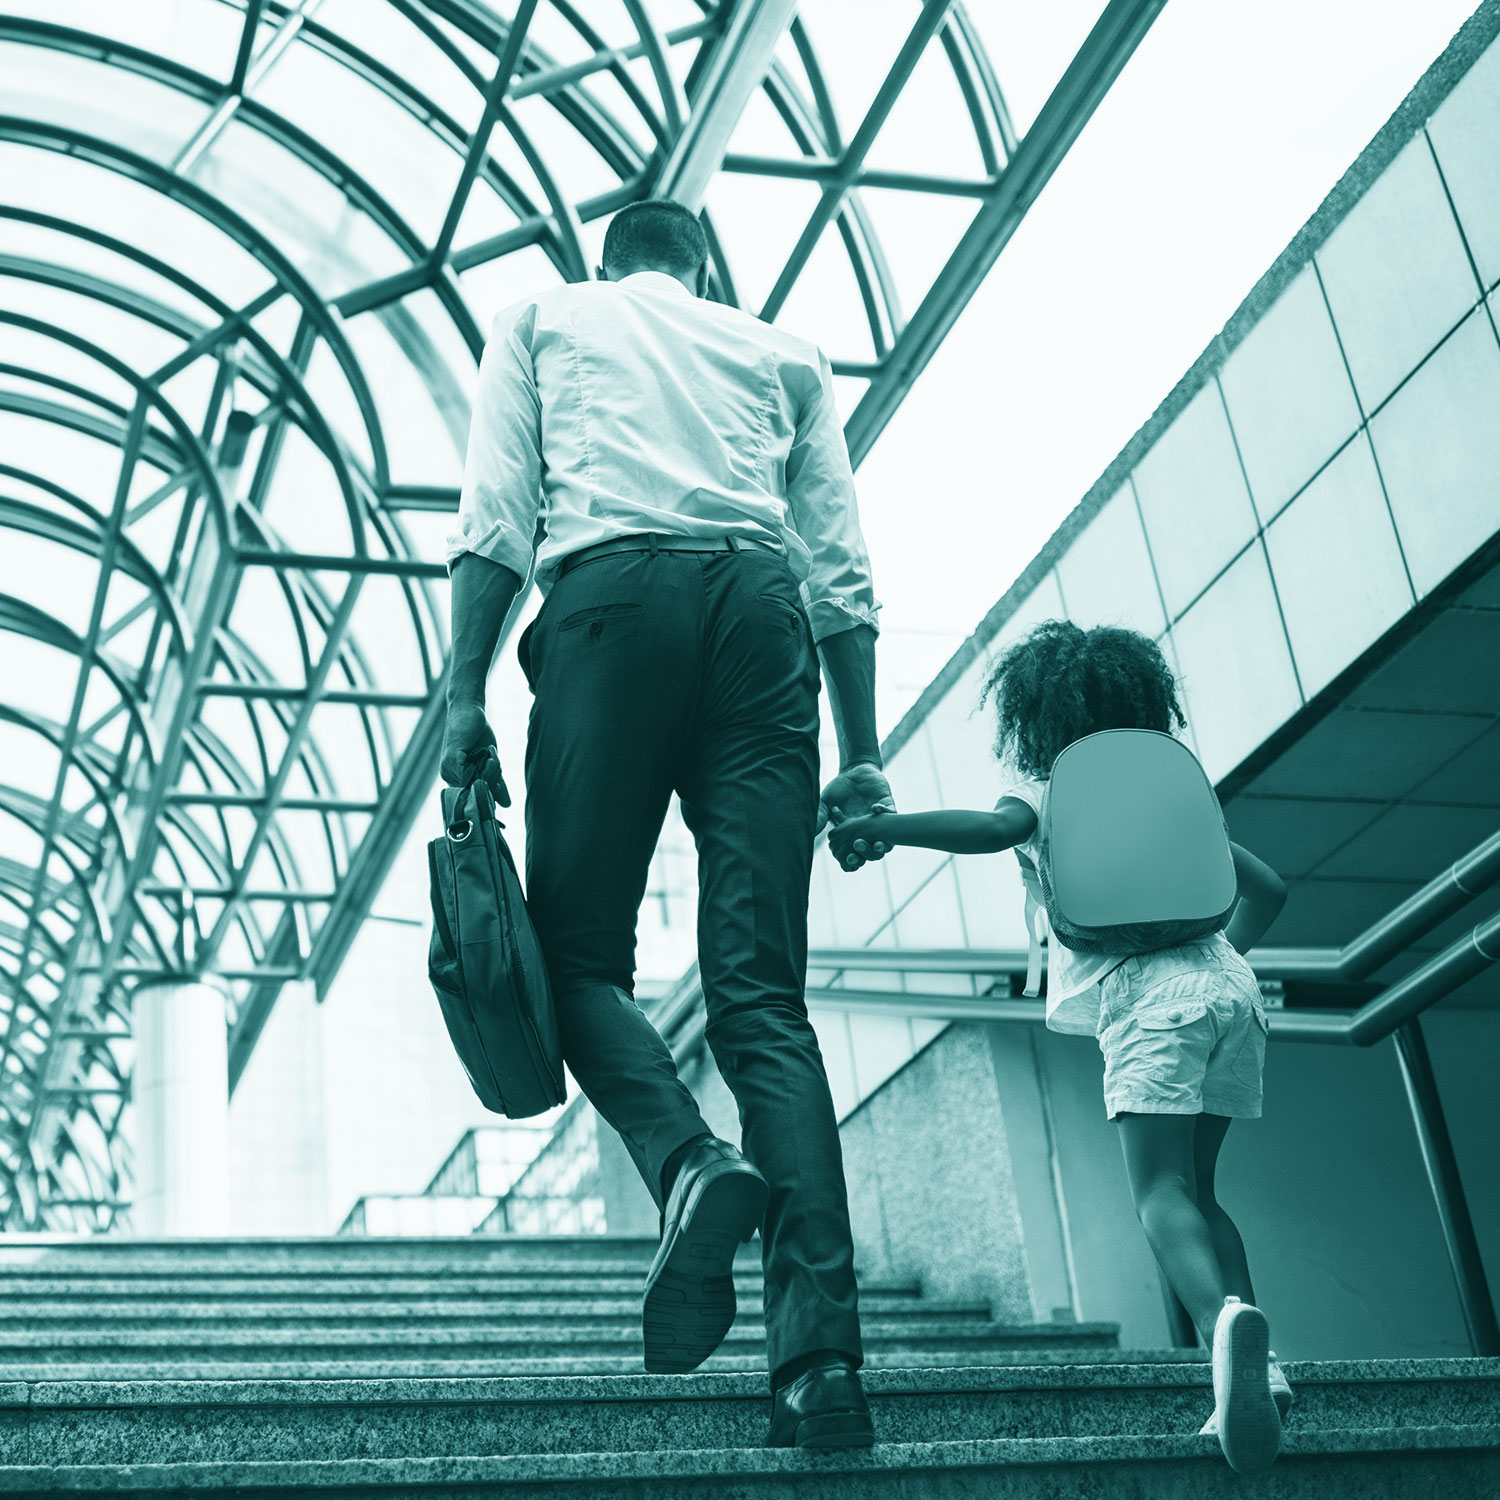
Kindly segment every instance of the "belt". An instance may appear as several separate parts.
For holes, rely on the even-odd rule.
[[[660,553],[722,553],[749,550],[770,552],[777,556],[783,555],[779,548],[747,538],[732,536],[711,539],[652,533],[642,533],[623,536],[593,545],[568,554],[560,562],[558,570],[559,578],[584,562],[619,553],[649,552],[653,555]]]

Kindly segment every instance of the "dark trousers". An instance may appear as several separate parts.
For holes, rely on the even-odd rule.
[[[618,552],[583,561],[559,578],[519,648],[534,695],[525,766],[528,904],[549,963],[566,1062],[585,1095],[621,1137],[659,1205],[663,1165],[674,1149],[709,1130],[662,1040],[633,999],[636,923],[651,859],[674,790],[698,848],[700,885],[698,940],[708,1045],[738,1104],[744,1151],[771,1188],[762,1233],[770,1369],[821,1348],[862,1360],[847,1199],[836,1119],[821,1054],[805,1007],[806,921],[818,791],[819,667],[795,579],[779,555],[749,546],[735,553]]]

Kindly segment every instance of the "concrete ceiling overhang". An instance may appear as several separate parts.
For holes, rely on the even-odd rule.
[[[1271,937],[1278,946],[1339,946],[1352,939],[1500,828],[1500,539],[1500,534],[1408,614],[1219,785],[1230,834],[1280,871],[1291,894]],[[1457,939],[1500,905],[1500,894],[1484,892],[1370,978],[1372,993]],[[1500,974],[1489,968],[1443,1003],[1469,1007],[1500,1006]],[[1347,986],[1333,1003],[1350,1003]]]

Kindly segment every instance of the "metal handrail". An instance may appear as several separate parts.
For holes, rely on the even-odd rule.
[[[1270,979],[1336,983],[1362,980],[1485,891],[1500,882],[1500,832],[1495,832],[1385,916],[1341,948],[1260,948],[1248,955],[1258,975]],[[986,974],[1025,970],[1028,961],[1025,949],[822,949],[809,952],[809,967],[821,970]]]
[[[1368,1047],[1391,1036],[1394,1040],[1418,1142],[1431,1187],[1470,1344],[1476,1355],[1500,1357],[1500,1328],[1420,1020],[1421,1013],[1500,959],[1500,915],[1499,911],[1353,1012],[1312,1009],[1270,1012],[1270,1035],[1287,1040]],[[1372,971],[1500,877],[1500,835],[1496,835],[1343,949],[1318,972],[1351,979]],[[808,1002],[830,1009],[892,1011],[934,1019],[1043,1022],[1046,1006],[1039,1001],[826,987],[807,989]],[[912,972],[921,955],[866,949],[858,957],[829,949],[810,955],[810,966]],[[933,950],[942,965],[927,972],[1000,973],[1024,966],[1026,955],[999,950],[973,954],[968,970],[957,965],[958,950]],[[1168,1322],[1181,1343],[1193,1343],[1191,1324],[1168,1293]]]
[[[1356,1010],[1314,1009],[1272,1011],[1269,1017],[1272,1035],[1288,1040],[1331,1043],[1368,1047],[1392,1035],[1427,1008],[1500,959],[1500,916],[1498,912]],[[1043,1021],[1046,1012],[1043,1001],[808,986],[807,1001],[832,1009],[888,1012],[893,1009],[931,1019],[968,1020]],[[1025,953],[1009,955],[1006,963],[987,962],[967,971],[950,962],[945,967],[921,968],[917,950],[904,953],[863,950],[874,962],[845,964],[820,953],[810,967],[892,972],[1001,973],[1025,968]],[[994,950],[984,958],[997,958],[1003,951]],[[952,956],[949,950],[941,950],[946,960]]]

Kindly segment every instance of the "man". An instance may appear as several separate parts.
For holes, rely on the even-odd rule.
[[[518,646],[533,697],[525,765],[528,904],[549,964],[565,1059],[584,1093],[624,1141],[662,1213],[662,1239],[642,1308],[647,1370],[691,1371],[715,1350],[734,1319],[734,1249],[761,1229],[773,1406],[768,1445],[858,1446],[874,1440],[857,1372],[862,1356],[847,1201],[834,1108],[804,999],[807,905],[814,834],[830,818],[892,807],[874,726],[876,608],[828,362],[814,346],[735,309],[707,302],[707,237],[690,210],[659,199],[622,208],[608,228],[599,281],[550,290],[500,314],[483,357],[456,535],[450,541],[453,645],[442,775],[454,785],[482,773],[509,805],[484,710],[485,680],[504,621],[533,565],[546,602]],[[699,850],[699,957],[711,1051],[738,1104],[745,1155],[709,1132],[664,1043],[633,1001],[636,920],[652,855],[674,790]],[[818,795],[819,674],[815,642],[830,684],[841,749],[841,773]]]

